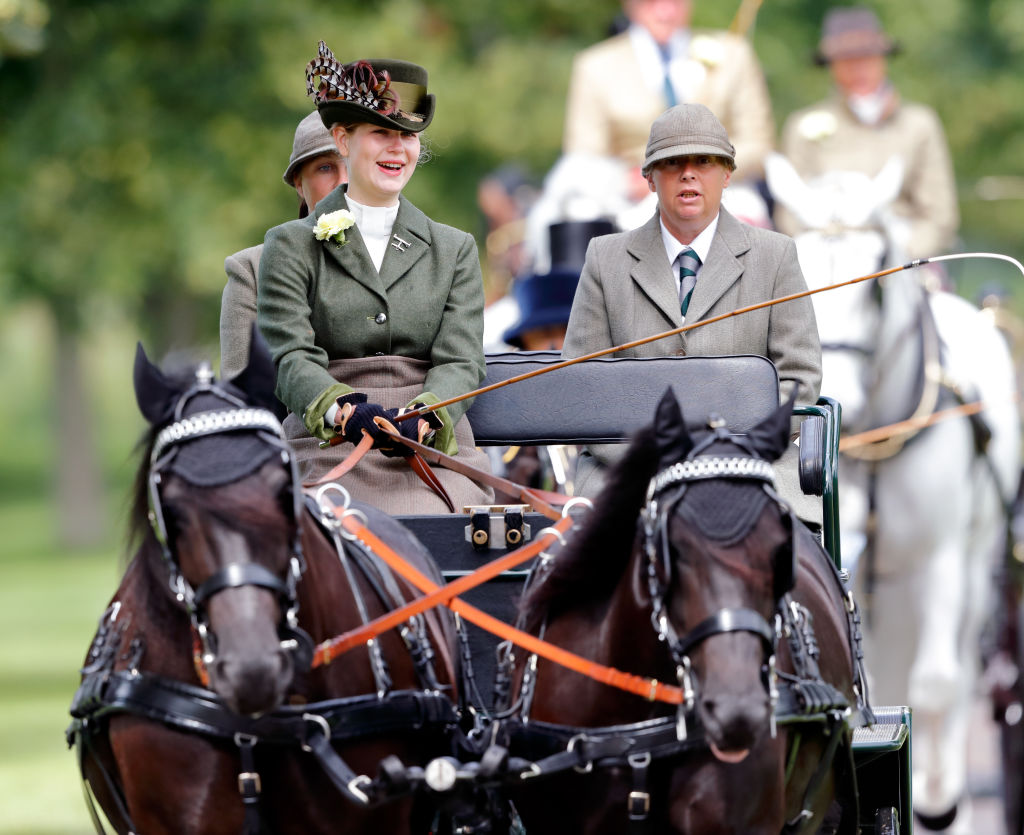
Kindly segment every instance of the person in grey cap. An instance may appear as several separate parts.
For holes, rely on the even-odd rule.
[[[736,162],[734,148],[718,118],[703,104],[681,104],[666,111],[652,124],[642,170],[650,189],[658,195],[655,214],[637,230],[594,238],[589,245],[562,352],[565,358],[577,357],[771,299],[807,290],[792,238],[740,222],[721,206],[722,192],[729,185]],[[783,402],[795,391],[797,404],[814,404],[818,398],[821,376],[821,353],[814,313],[809,297],[749,313],[620,352],[618,356],[759,354],[773,360],[778,370]],[[603,482],[602,469],[613,459],[615,447],[593,447],[580,456],[576,482],[577,494],[594,496]],[[813,522],[820,518],[820,509],[798,489],[795,448],[780,462],[782,494],[794,504],[801,518]]]
[[[245,368],[248,362],[251,327],[256,318],[256,278],[263,243],[229,255],[224,262],[228,279],[222,294],[220,322],[221,377],[227,381]],[[300,121],[295,131],[291,155],[283,177],[285,184],[294,187],[299,199],[298,218],[304,218],[319,201],[347,179],[345,166],[332,137],[323,124],[318,112],[314,110]]]
[[[888,231],[901,251],[900,260],[936,256],[952,247],[959,221],[955,179],[944,128],[933,110],[922,104],[902,100],[888,77],[887,59],[898,47],[884,31],[875,13],[867,7],[842,7],[830,9],[824,20],[821,40],[814,58],[817,64],[828,67],[836,88],[831,97],[793,113],[784,124],[781,150],[805,180],[833,171],[858,171],[874,178],[894,154],[904,161],[905,173],[899,193],[890,208],[897,219]],[[779,206],[775,219],[779,230],[796,235],[804,229],[792,214]]]

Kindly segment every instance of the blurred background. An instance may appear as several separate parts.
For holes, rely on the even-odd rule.
[[[477,188],[493,172],[502,171],[505,183],[539,184],[560,153],[569,66],[576,51],[605,37],[621,8],[618,0],[334,0],[150,0],[146,3],[60,0],[0,0],[0,623],[0,833],[74,833],[91,831],[79,791],[74,758],[62,745],[66,711],[92,631],[123,566],[125,499],[136,465],[132,446],[142,427],[131,389],[131,366],[136,340],[156,359],[181,349],[218,364],[217,329],[226,255],[261,241],[266,229],[295,215],[295,194],[280,182],[296,122],[311,109],[302,72],[323,38],[341,60],[382,55],[410,59],[428,68],[438,114],[426,135],[434,156],[411,181],[405,194],[432,218],[474,232],[485,254],[489,224]],[[906,98],[929,103],[941,115],[952,150],[963,219],[954,251],[987,250],[1024,258],[1024,4],[1019,0],[876,0],[870,3],[904,51],[890,62],[891,77]],[[810,65],[827,1],[765,0],[748,34],[766,74],[777,126],[794,110],[822,98],[830,88],[827,72]],[[950,270],[959,292],[974,300],[982,287],[1001,284],[1013,311],[1024,314],[1024,281],[1003,262],[954,262]],[[694,26],[729,27],[740,1],[695,0]]]

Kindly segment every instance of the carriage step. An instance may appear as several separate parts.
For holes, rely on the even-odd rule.
[[[910,733],[910,709],[905,706],[885,706],[873,708],[876,720],[874,725],[853,729],[853,749],[860,751],[882,751],[897,750],[903,747]]]

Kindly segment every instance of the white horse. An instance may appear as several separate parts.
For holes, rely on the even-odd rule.
[[[812,296],[823,348],[823,393],[838,398],[843,408],[843,428],[848,435],[954,406],[959,400],[984,402],[983,423],[959,417],[844,455],[841,464],[840,511],[844,565],[852,571],[865,614],[865,651],[875,704],[909,704],[913,709],[913,797],[915,810],[937,830],[946,825],[965,794],[968,722],[979,673],[979,634],[991,604],[992,572],[1005,535],[1005,503],[1013,496],[1019,471],[1019,421],[1015,400],[1014,369],[1007,346],[991,320],[959,296],[929,288],[929,274],[922,268]],[[898,192],[904,168],[895,158],[875,177],[838,171],[805,184],[787,160],[776,156],[767,163],[768,184],[777,200],[795,213],[809,230],[796,238],[801,266],[811,290],[901,263],[899,221],[886,215],[886,206]],[[969,831],[963,814],[950,831]]]

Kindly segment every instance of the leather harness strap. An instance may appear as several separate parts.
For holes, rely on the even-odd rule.
[[[513,627],[456,598],[445,603],[455,612],[470,622],[541,657],[603,683],[650,700],[676,705],[683,703],[683,693],[681,688],[602,665],[548,643]],[[408,563],[353,515],[342,516],[341,523],[349,533],[357,537],[394,570],[424,593],[437,592],[440,587]]]
[[[445,503],[450,513],[455,513],[456,509],[452,500],[445,488],[428,464],[419,453],[414,451],[407,459],[411,467],[421,480],[431,488]]]
[[[428,462],[434,463],[466,476],[480,484],[492,487],[532,505],[540,512],[552,519],[558,519],[562,515],[556,508],[568,502],[572,497],[549,491],[525,487],[514,482],[467,464],[455,458],[382,427],[384,432],[410,449],[415,454],[409,458],[411,465],[423,481],[442,497],[452,512],[456,512],[450,498],[431,469]],[[306,482],[303,487],[312,487],[339,480],[353,468],[372,446],[372,439],[367,434],[347,458],[315,482]]]
[[[322,643],[317,647],[312,663],[314,667],[328,664],[337,657],[413,617],[439,605],[446,605],[454,598],[533,558],[553,543],[557,537],[567,532],[573,523],[571,517],[565,517],[553,526],[553,532],[543,534],[529,544],[483,566],[475,571],[429,593],[379,617],[359,628],[352,630]]]
[[[321,478],[315,481],[305,483],[303,487],[311,487],[339,480],[353,468],[372,447],[373,439],[369,434],[364,434],[362,440],[344,460],[329,471]]]
[[[339,480],[354,468],[357,464],[373,446],[373,438],[364,431],[363,438],[347,457],[318,480],[304,483],[303,487],[312,487]],[[412,455],[408,457],[411,468],[423,482],[437,495],[443,500],[450,512],[455,513],[454,504],[446,489],[433,472],[425,460],[414,450]],[[399,434],[395,433],[392,437],[403,438]],[[331,446],[336,445],[332,439]]]
[[[541,513],[552,519],[559,519],[562,515],[556,508],[570,501],[573,497],[558,493],[525,486],[469,465],[458,459],[396,433],[390,433],[392,437],[417,453],[425,460],[466,476],[477,482],[517,497],[526,503],[531,504]]]

